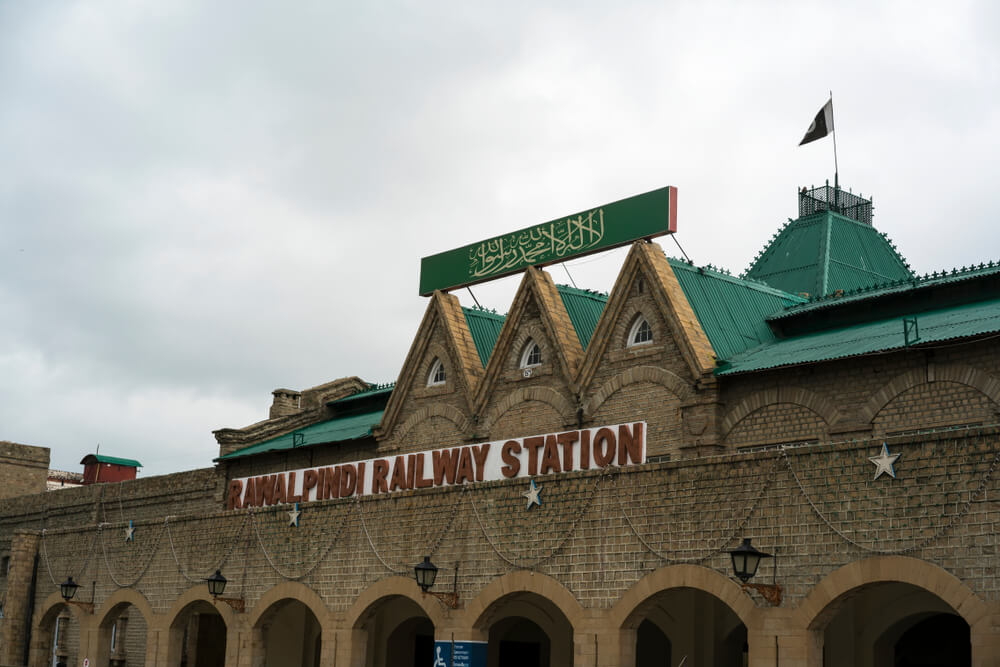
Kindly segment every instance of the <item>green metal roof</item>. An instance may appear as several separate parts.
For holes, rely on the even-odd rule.
[[[105,463],[138,468],[143,466],[139,461],[135,460],[97,454],[89,454],[81,460],[81,464],[91,463],[95,462],[100,463]]]
[[[667,258],[683,291],[719,359],[725,359],[744,350],[776,339],[766,322],[767,317],[789,306],[804,303],[805,299],[751,280],[737,278],[708,267],[695,267],[679,259]]]
[[[715,372],[718,376],[842,358],[898,349],[905,347],[903,318],[894,317],[800,336],[770,343],[735,356],[725,365]],[[986,334],[1000,331],[1000,297],[990,300],[948,307],[916,314],[919,338],[915,345],[919,345]]]
[[[883,283],[913,278],[907,263],[884,234],[880,234],[874,227],[830,211],[822,211],[789,222],[779,231],[746,271],[744,277],[764,282],[771,286],[794,294],[805,293],[815,296],[830,294],[838,290],[853,290]]]
[[[359,439],[371,435],[373,428],[379,424],[384,411],[380,410],[372,412],[338,418],[311,425],[283,435],[223,455],[215,460],[226,460],[269,452],[280,451],[326,443],[335,443]]]
[[[328,402],[328,405],[341,405],[362,399],[380,395],[385,397],[387,402],[388,396],[394,389],[395,383],[388,383],[386,384],[371,384],[367,389],[359,391],[347,396]]]
[[[581,344],[584,350],[586,350],[608,299],[608,295],[594,291],[581,289],[564,285],[557,285],[557,289]]]
[[[1000,262],[991,262],[975,266],[942,271],[865,288],[848,291],[841,295],[829,295],[811,298],[808,303],[792,306],[785,311],[771,316],[769,320],[779,320],[805,313],[839,306],[850,303],[881,298],[889,295],[906,293],[911,291],[929,289],[993,275],[1000,274]]]
[[[488,362],[503,325],[505,317],[494,312],[476,308],[469,308],[463,307],[462,309],[479,357],[484,368]]]

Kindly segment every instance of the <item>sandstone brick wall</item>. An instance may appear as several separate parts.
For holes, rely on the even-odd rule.
[[[608,475],[596,472],[538,478],[543,506],[525,511],[524,480],[484,483],[465,489],[439,489],[352,500],[326,501],[304,505],[299,527],[288,526],[287,507],[179,516],[165,524],[162,519],[137,521],[135,543],[124,542],[122,523],[47,531],[42,539],[44,559],[38,602],[55,590],[47,574],[74,573],[81,582],[95,581],[97,604],[123,586],[137,589],[158,613],[166,611],[180,594],[220,566],[230,581],[230,593],[244,597],[250,606],[275,584],[290,580],[303,582],[335,610],[346,610],[363,590],[389,575],[411,576],[411,567],[427,553],[442,567],[461,562],[459,584],[463,598],[470,599],[501,574],[527,568],[557,578],[586,607],[608,608],[644,575],[669,563],[694,563],[729,574],[728,550],[749,536],[759,548],[778,554],[778,579],[785,588],[787,604],[795,606],[821,578],[842,565],[872,554],[901,553],[916,556],[952,572],[986,601],[1000,601],[1000,585],[990,564],[999,544],[994,526],[1000,517],[998,480],[990,473],[1000,451],[996,429],[889,440],[891,450],[901,453],[896,478],[871,479],[874,468],[867,458],[876,454],[882,441],[812,446],[707,459],[655,463]],[[762,572],[770,580],[770,562]]]
[[[40,492],[45,490],[50,457],[49,448],[19,444],[7,441],[0,441],[0,498],[14,497],[27,494]]]

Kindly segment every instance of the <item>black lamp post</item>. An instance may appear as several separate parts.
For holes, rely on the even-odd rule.
[[[423,562],[417,564],[414,568],[414,576],[417,583],[421,590],[424,594],[433,596],[444,604],[453,609],[458,608],[459,604],[459,596],[457,590],[457,583],[458,565],[456,562],[453,586],[453,591],[448,593],[435,592],[429,590],[434,584],[436,580],[438,569],[430,560],[429,556],[425,556]]]
[[[94,607],[93,602],[84,602],[76,601],[72,599],[75,595],[79,586],[70,575],[66,581],[59,585],[60,593],[67,604],[77,606],[83,609],[89,613],[93,613]]]
[[[771,554],[761,552],[752,546],[750,538],[744,538],[742,544],[730,552],[734,573],[741,580],[743,589],[752,588],[757,591],[769,602],[775,606],[780,605],[782,598],[782,588],[775,583],[769,584],[749,583],[750,579],[754,577],[757,572],[760,561],[765,558],[772,558]],[[775,577],[776,575],[776,559],[775,561]]]
[[[79,587],[77,583],[76,584],[71,576],[60,585],[60,592],[65,601],[69,602],[75,595]]]
[[[438,568],[430,561],[429,556],[425,556],[423,561],[414,567],[414,574],[416,581],[422,592],[426,593],[435,583],[438,571]]]
[[[744,584],[756,574],[761,559],[766,558],[770,558],[771,554],[761,552],[752,546],[750,538],[744,538],[742,544],[730,553],[735,574]]]
[[[205,579],[208,586],[209,593],[216,598],[223,594],[228,580],[222,575],[220,570],[217,569],[214,574]]]
[[[226,587],[227,580],[218,568],[215,573],[205,579],[209,592],[215,600],[219,600],[226,603],[239,613],[245,611],[245,601],[241,598],[229,598],[221,597]]]

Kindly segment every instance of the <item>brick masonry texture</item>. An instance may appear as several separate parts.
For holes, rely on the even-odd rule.
[[[17,581],[5,580],[7,605],[25,593],[25,559],[40,555],[38,607],[67,575],[93,585],[96,605],[127,589],[137,592],[161,615],[218,567],[231,580],[226,593],[243,598],[249,610],[277,585],[300,582],[335,614],[345,614],[365,591],[392,577],[412,577],[412,566],[428,554],[444,569],[460,563],[458,587],[462,600],[471,601],[499,578],[521,570],[553,578],[586,610],[607,613],[644,577],[672,565],[692,565],[729,578],[729,551],[745,537],[779,557],[777,577],[784,589],[784,608],[796,611],[837,568],[876,557],[906,555],[947,572],[991,609],[1000,609],[997,560],[1000,501],[996,468],[1000,450],[1000,353],[991,339],[925,351],[910,350],[717,379],[692,361],[705,355],[698,339],[678,343],[675,336],[692,326],[682,311],[668,306],[680,292],[636,250],[629,257],[589,348],[566,354],[567,336],[548,333],[569,324],[559,300],[546,297],[545,274],[526,277],[488,368],[473,368],[467,340],[450,329],[465,323],[433,297],[403,370],[383,426],[372,438],[227,462],[214,469],[0,500],[0,551],[10,555]],[[299,527],[289,526],[288,506],[222,512],[226,479],[475,442],[637,420],[647,421],[649,462],[641,466],[537,477],[543,505],[525,510],[526,479],[304,504]],[[884,443],[899,456],[895,477],[874,478],[873,458]],[[655,332],[651,345],[627,347],[627,331],[641,313]],[[529,338],[542,347],[543,363],[526,378],[517,364]],[[442,359],[449,376],[443,388],[425,386],[432,359]],[[128,521],[136,527],[134,543],[124,541]],[[757,592],[751,593],[755,609],[768,606]],[[280,429],[254,426],[272,438]]]

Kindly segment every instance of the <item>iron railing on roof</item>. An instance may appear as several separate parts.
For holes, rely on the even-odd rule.
[[[810,189],[802,188],[799,192],[799,218],[821,211],[832,211],[862,223],[871,225],[873,214],[873,201],[827,184]]]

